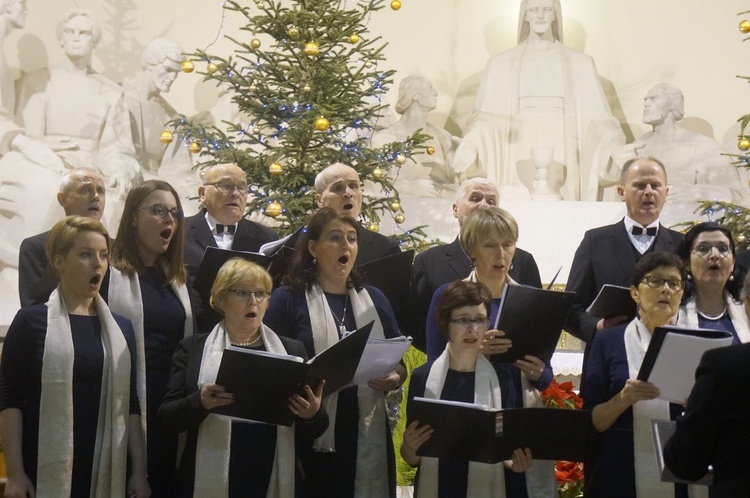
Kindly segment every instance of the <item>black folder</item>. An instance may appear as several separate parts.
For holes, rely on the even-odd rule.
[[[540,289],[526,286],[505,285],[500,306],[494,328],[505,332],[505,338],[512,339],[512,347],[505,353],[492,355],[493,360],[512,362],[522,358],[526,355],[533,355],[548,363],[553,355],[566,318],[573,301],[575,293]]]
[[[420,425],[429,424],[434,431],[430,439],[421,446],[417,453],[423,456],[442,458],[447,457],[492,464],[510,459],[515,448],[530,448],[534,459],[585,461],[593,432],[590,412],[586,410],[571,410],[548,408],[520,408],[492,410],[476,405],[421,398],[415,398],[409,408],[409,420],[418,420]]]
[[[651,419],[653,441],[654,441],[657,464],[660,474],[660,480],[663,482],[688,483],[709,486],[713,484],[713,468],[709,466],[705,475],[697,481],[687,481],[680,479],[673,474],[665,464],[664,451],[667,442],[673,435],[676,429],[676,422],[672,421]]]
[[[202,298],[207,299],[210,294],[214,281],[218,272],[222,265],[232,258],[237,257],[256,263],[267,269],[273,260],[273,258],[262,254],[244,251],[231,250],[208,246],[205,251],[193,283],[193,289],[197,291]]]
[[[222,386],[228,391],[235,394],[235,402],[230,405],[212,410],[214,413],[278,425],[291,426],[294,422],[294,416],[288,407],[288,398],[295,393],[304,394],[304,385],[309,385],[314,389],[322,379],[326,381],[323,393],[324,397],[335,392],[351,383],[372,328],[373,322],[350,334],[306,362],[297,357],[260,352],[247,349],[225,349],[215,383]]]
[[[377,259],[359,266],[359,270],[365,274],[367,284],[380,289],[389,301],[395,313],[403,312],[408,306],[411,274],[414,255],[414,250],[409,250]]]
[[[588,314],[595,317],[605,318],[609,318],[622,315],[627,316],[628,322],[636,316],[637,306],[630,294],[630,289],[627,287],[605,284],[600,290],[596,298],[587,310]]]

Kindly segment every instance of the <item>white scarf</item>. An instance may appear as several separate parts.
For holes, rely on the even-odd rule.
[[[365,385],[359,385],[357,389],[359,416],[357,448],[357,458],[354,495],[358,498],[381,498],[389,495],[388,474],[386,415],[383,393],[374,390]],[[314,346],[316,355],[339,341],[338,330],[326,298],[320,286],[316,284],[305,293],[311,323]],[[374,320],[370,338],[384,339],[383,327],[369,293],[364,289],[358,292],[351,287],[348,294],[358,329]],[[335,451],[335,432],[338,392],[326,397],[323,402],[329,415],[329,426],[325,433],[313,443],[313,449],[317,451]]]
[[[108,301],[111,310],[131,320],[135,333],[137,357],[137,391],[140,402],[142,430],[145,438],[147,438],[147,396],[144,336],[144,313],[139,278],[136,272],[131,276],[127,276],[115,267],[109,266],[110,271],[108,295]],[[185,311],[184,338],[193,334],[193,328],[192,310],[187,288],[184,284],[179,285],[172,281],[170,285],[174,291]]]
[[[211,414],[200,424],[197,441],[195,465],[194,498],[224,498],[228,497],[230,452],[232,425],[232,419],[221,415]],[[295,491],[295,446],[294,427],[277,426],[276,450],[271,478],[266,496],[270,498],[293,498]],[[216,325],[207,338],[203,351],[198,383],[199,389],[207,384],[215,383],[216,377],[224,351],[230,344],[230,339],[224,328],[224,321]],[[288,354],[277,335],[269,328],[262,324],[261,333],[267,351],[278,354]]]
[[[488,497],[505,498],[504,463],[488,464],[477,462],[469,462],[469,469],[467,483],[467,497]],[[502,408],[501,391],[496,373],[490,361],[480,354],[477,358],[475,372],[474,403],[485,405],[494,409]],[[426,384],[424,397],[431,399],[440,399],[449,367],[450,354],[447,345],[445,350],[434,362],[429,372]],[[419,491],[418,498],[432,498],[438,496],[438,481],[439,459],[430,457],[422,457],[419,472]]]
[[[743,304],[735,302],[729,293],[725,293],[724,299],[727,304],[727,310],[738,337],[741,343],[746,343],[750,342],[750,323]],[[681,327],[694,328],[699,328],[699,322],[697,308],[697,304],[694,297],[682,306],[678,318],[677,325]]]
[[[555,472],[554,461],[548,460],[534,460],[532,467],[525,472],[527,491],[529,498],[547,498],[551,496],[555,496],[557,492],[557,486],[555,478]],[[531,382],[526,373],[522,372],[520,374],[521,381],[522,403],[523,408],[534,407],[544,407],[544,404],[537,389],[531,385]],[[473,269],[469,276],[463,280],[473,282],[478,282],[476,273]],[[508,275],[506,278],[507,284],[511,286],[516,286],[520,285]]]
[[[74,354],[71,326],[67,309],[58,286],[52,293],[47,304],[47,331],[44,345],[39,422],[39,437],[36,496],[40,498],[70,495],[73,463],[73,376]],[[103,299],[97,295],[95,301],[101,327],[101,339],[103,351],[103,363],[101,389],[91,483],[91,496],[125,497],[126,479],[131,360],[126,340]]]

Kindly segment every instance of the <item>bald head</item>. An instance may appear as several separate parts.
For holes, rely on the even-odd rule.
[[[330,207],[340,212],[348,214],[356,219],[360,215],[362,204],[362,193],[359,175],[355,169],[342,163],[334,163],[323,170],[316,176],[315,183],[316,194],[315,199],[319,207]]]
[[[492,182],[485,178],[477,177],[465,181],[458,189],[453,207],[453,214],[461,227],[465,220],[473,211],[482,206],[497,206],[499,201],[499,193],[497,188]]]
[[[78,168],[67,172],[61,180],[59,191],[57,195],[58,202],[64,209],[66,216],[78,215],[92,218],[100,222],[105,207],[106,199],[106,193],[103,178],[97,171],[89,168]]]

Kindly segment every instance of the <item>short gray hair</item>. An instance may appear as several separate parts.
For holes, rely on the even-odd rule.
[[[499,198],[499,191],[494,183],[488,179],[483,177],[474,177],[463,182],[458,189],[456,193],[455,204],[458,205],[469,189],[475,185],[479,184],[484,185],[488,185],[494,188],[497,193]]]
[[[75,178],[76,175],[86,176],[90,174],[94,174],[101,177],[101,174],[95,169],[87,167],[82,167],[70,170],[67,170],[61,178],[59,186],[59,192],[65,194],[79,182]]]
[[[331,168],[336,167],[342,166],[354,169],[353,167],[347,164],[339,162],[337,162],[328,166],[319,172],[316,176],[314,182],[314,187],[317,194],[322,194],[328,186],[328,172]],[[357,172],[357,173],[359,177],[359,173]]]

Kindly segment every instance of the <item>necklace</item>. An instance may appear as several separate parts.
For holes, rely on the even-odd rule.
[[[727,311],[726,305],[722,312],[716,315],[712,315],[704,313],[699,310],[697,310],[698,315],[699,315],[703,318],[710,321],[714,321],[718,320],[722,318],[726,315]]]
[[[257,337],[254,339],[250,341],[244,342],[234,342],[230,340],[230,344],[233,346],[240,347],[250,347],[255,346],[262,342],[262,334],[259,333]]]
[[[346,334],[346,328],[344,324],[344,321],[346,317],[346,313],[349,299],[349,297],[347,293],[345,300],[342,316],[341,320],[333,311],[329,302],[329,307],[334,318],[338,324],[339,331],[342,336]]]

